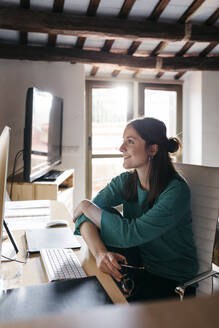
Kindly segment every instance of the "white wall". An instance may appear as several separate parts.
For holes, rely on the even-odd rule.
[[[75,185],[74,202],[75,204],[85,197],[85,139],[84,135],[85,127],[85,106],[84,102],[85,88],[85,79],[84,66],[79,64],[38,62],[10,60],[0,60],[0,132],[6,124],[11,127],[12,131],[11,138],[10,161],[10,171],[11,171],[15,154],[19,150],[23,148],[23,133],[25,117],[25,100],[27,88],[34,86],[40,89],[47,90],[64,99],[63,136],[63,156],[61,168],[75,168]],[[20,167],[22,163],[20,160]]]
[[[186,74],[183,86],[183,162],[193,164],[202,164],[202,72],[192,72]]]
[[[204,165],[209,166],[219,166],[219,154],[218,150],[219,138],[219,80],[219,72],[214,72],[207,71],[203,72],[195,72],[187,73],[185,77],[183,91],[183,123],[184,145],[183,162],[187,163]]]
[[[215,166],[219,166],[219,153],[218,149],[219,143],[219,72],[203,72],[203,136],[204,134],[203,143],[203,150],[202,159],[203,165]]]

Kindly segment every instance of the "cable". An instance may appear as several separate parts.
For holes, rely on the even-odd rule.
[[[23,170],[24,166],[23,166],[19,168],[15,171],[15,174]]]
[[[11,200],[12,198],[12,192],[14,180],[15,171],[16,169],[17,161],[22,153],[23,153],[24,150],[23,149],[19,151],[18,151],[16,155],[15,156],[14,162],[12,175],[11,180],[11,185],[10,192],[9,196]]]
[[[18,259],[13,259],[3,255],[0,256],[11,261],[22,263],[26,264],[27,263],[27,259],[26,261],[16,260]]]

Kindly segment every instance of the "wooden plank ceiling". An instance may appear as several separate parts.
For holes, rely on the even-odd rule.
[[[169,72],[173,72],[174,79],[179,79],[188,71],[206,70],[219,71],[219,0],[211,1],[210,9],[207,5],[208,0],[180,0],[176,2],[182,5],[184,9],[180,16],[174,19],[165,15],[169,8],[174,6],[175,0],[157,0],[152,1],[128,0],[118,1],[121,5],[116,15],[112,15],[110,9],[110,2],[108,0],[109,14],[105,5],[104,15],[98,14],[98,10],[105,0],[81,0],[83,9],[74,8],[74,1],[71,2],[71,10],[64,8],[70,0],[54,0],[51,8],[33,6],[32,0],[18,0],[16,1],[4,1],[4,5],[0,7],[0,58],[54,61],[77,62],[91,65],[89,75],[98,77],[100,68],[110,65],[111,74],[115,79],[125,70],[129,70],[133,77],[141,76],[142,72],[149,71],[154,72],[155,79],[161,79]],[[142,4],[142,12],[146,11],[150,13],[143,20],[141,15],[131,15],[137,2]],[[30,40],[33,34],[47,36],[47,41],[35,44]],[[192,18],[201,8],[204,13],[198,21],[193,22]],[[6,38],[10,31],[18,32],[19,39]],[[72,43],[59,43],[58,38],[72,38]],[[206,46],[201,50],[190,52],[199,44]],[[180,48],[174,51],[166,51],[167,48],[173,48],[180,43]],[[127,46],[122,48],[118,46],[122,42]],[[151,41],[155,45],[151,50]],[[3,31],[4,38],[1,37]],[[90,43],[90,47],[85,45]]]

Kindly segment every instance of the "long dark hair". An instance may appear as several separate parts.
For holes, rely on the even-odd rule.
[[[143,205],[143,207],[147,205],[153,206],[153,203],[166,187],[171,179],[176,175],[176,171],[172,163],[169,153],[175,153],[181,145],[179,140],[176,138],[166,138],[166,128],[165,124],[161,121],[154,118],[150,118],[146,118],[133,120],[127,125],[133,127],[140,136],[146,143],[146,148],[151,145],[156,144],[158,145],[158,152],[154,157],[150,159],[151,163],[151,166],[149,174],[149,180],[150,188],[148,196],[146,201]],[[130,172],[127,182],[125,186],[124,191],[125,199],[129,201],[137,200],[137,189],[138,177],[137,172],[135,169],[134,172]]]

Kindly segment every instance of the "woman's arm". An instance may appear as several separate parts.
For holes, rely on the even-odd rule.
[[[108,183],[106,187],[100,191],[92,201],[93,205],[96,205],[99,209],[110,208],[114,207],[121,204],[123,201],[123,189],[128,177],[128,172],[123,172],[122,174],[112,179],[110,183]],[[74,215],[75,229],[75,234],[80,234],[80,226],[83,222],[88,221],[89,221],[88,217],[85,215],[80,215],[84,212],[81,211],[80,205],[82,204],[79,204],[76,209]],[[98,222],[95,222],[99,228],[100,224],[100,216],[98,216]],[[97,218],[96,214],[93,219]],[[76,219],[80,216],[80,218],[76,221]]]
[[[74,211],[73,219],[74,223],[80,215],[83,214],[87,217],[99,228],[100,228],[101,217],[102,211],[99,207],[90,201],[88,200],[84,200],[82,201],[81,201]]]
[[[100,237],[98,230],[93,224],[87,221],[86,221],[81,224],[80,229],[81,234],[86,242],[90,250],[94,257],[95,257],[97,266],[101,271],[111,275],[112,276],[118,281],[120,281],[122,277],[122,274],[118,271],[122,268],[121,267],[118,262],[119,261],[123,262],[123,263],[127,264],[126,258],[122,255],[117,253],[111,252],[110,251],[109,253]]]
[[[100,236],[104,242],[109,246],[126,248],[138,246],[147,242],[154,240],[164,234],[174,226],[178,224],[183,216],[190,211],[190,193],[187,185],[183,182],[173,181],[159,197],[157,201],[152,208],[147,211],[140,216],[131,220],[105,210],[102,211],[101,219]],[[92,219],[91,217],[91,221],[96,224]]]

